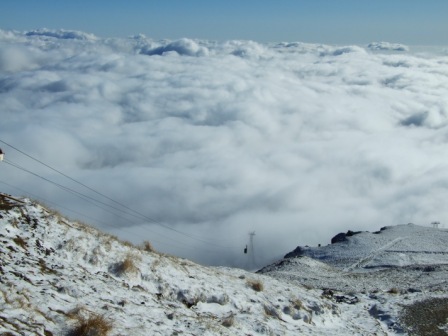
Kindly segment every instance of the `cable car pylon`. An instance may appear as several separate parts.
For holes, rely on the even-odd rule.
[[[248,269],[252,269],[256,267],[255,257],[254,246],[254,241],[255,231],[253,231],[249,233],[250,239],[249,244],[249,248],[248,245],[246,245],[243,251],[244,251],[244,254],[248,254],[249,259],[250,258],[248,263],[247,265]]]

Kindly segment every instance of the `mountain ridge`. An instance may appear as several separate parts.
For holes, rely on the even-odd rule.
[[[410,223],[383,227],[378,231],[373,232],[363,231],[354,232],[350,230],[345,233],[339,233],[331,239],[332,243],[326,246],[312,247],[303,247],[299,246],[293,251],[286,254],[285,258],[300,256],[308,256],[315,259],[323,261],[338,268],[355,269],[396,266],[435,264],[448,264],[448,230],[421,226]],[[407,258],[400,258],[399,253],[413,254]],[[428,253],[432,256],[424,258]]]
[[[428,299],[437,300],[437,307],[445,307],[447,265],[428,265],[420,269],[411,265],[393,268],[397,274],[394,279],[404,282],[402,287],[384,279],[391,276],[391,270],[375,271],[377,284],[384,282],[384,286],[366,285],[364,273],[345,270],[308,257],[287,258],[266,267],[256,274],[239,269],[201,266],[188,260],[155,252],[149,247],[136,247],[81,223],[69,220],[33,201],[0,194],[0,335],[41,335],[45,336],[66,335],[268,335],[348,335],[405,335],[403,307],[411,307]],[[416,278],[428,277],[424,286],[408,286]],[[436,327],[445,328],[444,322],[433,323]],[[89,328],[85,334],[80,333],[81,327]]]
[[[36,203],[26,199],[18,201],[2,195],[0,210],[1,267],[0,308],[0,332],[9,335],[72,335],[78,323],[101,315],[113,325],[110,335],[191,335],[292,334],[306,330],[313,334],[312,318],[316,321],[325,316],[331,319],[335,317],[332,304],[318,299],[316,295],[310,295],[304,287],[298,286],[293,287],[266,276],[254,274],[238,269],[204,267],[187,260],[137,248],[83,224],[68,220]],[[301,302],[300,306],[293,303]]]

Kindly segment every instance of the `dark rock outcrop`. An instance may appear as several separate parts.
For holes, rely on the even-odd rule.
[[[331,239],[331,244],[339,243],[341,242],[348,241],[347,237],[349,237],[353,236],[362,232],[363,231],[354,231],[348,230],[347,233],[340,233],[335,236]]]
[[[299,246],[296,249],[291,252],[287,253],[284,257],[285,258],[291,258],[303,256],[304,252],[304,251],[303,247]]]
[[[345,233],[340,233],[336,235],[331,239],[331,244],[339,243],[341,242],[348,241],[347,236]]]

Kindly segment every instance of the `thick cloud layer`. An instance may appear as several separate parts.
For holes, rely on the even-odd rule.
[[[265,45],[249,41],[231,41],[220,43],[184,39],[177,41],[154,41],[141,35],[125,39],[102,39],[80,32],[39,30],[25,33],[0,31],[0,103],[1,109],[0,139],[29,154],[147,217],[143,219],[120,212],[113,216],[105,204],[101,209],[47,182],[4,163],[0,164],[1,190],[17,194],[19,188],[56,203],[77,212],[72,217],[88,216],[84,220],[134,242],[149,240],[160,250],[184,256],[204,263],[248,266],[250,261],[242,252],[252,231],[256,232],[254,239],[256,262],[261,265],[284,254],[299,244],[327,244],[331,236],[346,229],[375,230],[382,226],[410,222],[426,225],[435,220],[446,222],[448,213],[444,203],[448,190],[448,58],[441,48],[437,53],[414,52],[406,46],[382,43],[365,46],[333,46],[292,43]],[[84,188],[0,143],[10,161],[46,178],[79,191],[114,207],[121,206]],[[157,224],[171,226],[173,231]]]

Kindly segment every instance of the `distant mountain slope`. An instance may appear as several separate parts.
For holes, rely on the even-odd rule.
[[[259,273],[268,274],[275,277],[293,279],[307,286],[340,290],[351,290],[356,291],[380,289],[385,290],[395,287],[405,290],[412,288],[422,290],[430,290],[436,288],[445,288],[447,284],[445,279],[448,275],[448,231],[411,224],[384,227],[378,232],[355,232],[351,231],[339,234],[332,238],[333,243],[323,247],[298,247],[293,251],[285,255],[285,259],[263,268]]]
[[[284,259],[265,267],[258,272],[297,285],[304,285],[309,288],[325,289],[323,293],[337,302],[362,306],[369,314],[388,326],[386,334],[406,334],[406,330],[413,330],[410,335],[446,335],[448,327],[448,231],[410,224],[384,227],[379,232],[349,232],[336,235],[332,244],[322,247],[299,247],[286,255]],[[352,318],[359,318],[360,314]]]
[[[349,232],[339,234],[332,239],[336,243],[321,247],[300,247],[284,256],[287,258],[297,256],[305,256],[322,261],[330,265],[348,270],[367,268],[435,264],[448,264],[448,230],[425,227],[412,224],[405,225],[387,226],[376,232]]]

